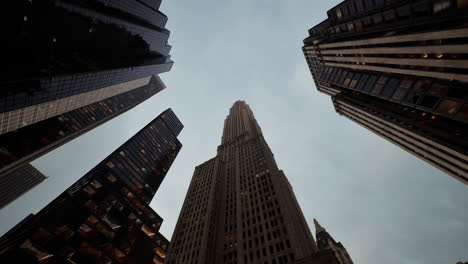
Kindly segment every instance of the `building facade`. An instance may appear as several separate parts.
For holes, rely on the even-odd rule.
[[[468,0],[424,0],[412,1],[390,0],[350,0],[341,3],[327,12],[328,18],[309,30],[309,36],[304,41],[303,51],[318,91],[331,96],[337,112],[438,168],[464,183],[468,183],[468,14]]]
[[[173,235],[165,264],[186,264],[235,263],[245,264],[249,263],[274,264],[293,263],[297,260],[310,256],[319,251],[288,180],[283,172],[277,167],[274,157],[250,108],[244,101],[237,101],[230,110],[229,114],[225,121],[221,145],[218,148],[217,156],[196,167]]]
[[[136,89],[103,100],[38,122],[14,131],[0,135],[0,178],[5,174],[11,173],[12,170],[25,166],[28,162],[37,158],[96,127],[134,107],[158,92],[165,88],[164,84],[157,76],[153,76],[148,84]]]
[[[24,193],[33,188],[45,180],[46,176],[44,175],[33,166],[29,164],[26,164],[0,177],[0,209],[6,206],[11,202],[19,197]]]
[[[163,263],[169,242],[158,232],[163,219],[148,206],[181,148],[181,144],[177,137],[183,126],[173,112],[169,108],[150,123],[49,204],[36,215],[31,215],[6,234],[0,240],[0,263],[135,263]]]
[[[0,80],[0,175],[32,160],[122,113],[162,90],[164,86],[157,75],[170,70],[173,63],[170,59],[168,42],[169,32],[165,27],[167,17],[158,10],[160,1],[127,0],[88,0],[82,1],[60,0],[32,1],[26,0],[12,1],[5,3],[11,5],[9,9],[16,18],[5,33],[7,49],[4,55],[7,67]],[[12,142],[11,138],[28,139],[18,142]]]

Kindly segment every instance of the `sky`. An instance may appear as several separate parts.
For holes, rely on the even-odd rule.
[[[292,185],[307,221],[313,231],[313,217],[317,219],[336,240],[344,244],[355,263],[364,264],[420,264],[436,264],[468,261],[468,193],[465,185],[417,158],[336,113],[329,97],[317,91],[301,50],[302,41],[307,35],[308,29],[325,19],[327,11],[340,1],[280,0],[202,0],[196,1],[164,0],[161,9],[169,18],[167,26],[171,31],[172,59],[176,62],[171,71],[160,76],[168,87],[144,103],[33,162],[49,178],[0,212],[0,235],[5,232],[28,214],[37,212],[165,109],[171,107],[186,127],[178,137],[184,146],[150,205],[165,219],[161,231],[170,240],[195,167],[216,155],[216,148],[220,144],[224,119],[235,100],[244,100],[250,105],[279,166],[285,173]]]

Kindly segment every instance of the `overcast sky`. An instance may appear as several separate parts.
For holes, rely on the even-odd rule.
[[[288,176],[308,222],[313,230],[313,218],[317,218],[336,240],[342,241],[356,264],[419,264],[454,264],[458,261],[468,261],[468,190],[465,185],[336,113],[328,96],[321,94],[316,90],[301,50],[302,41],[307,35],[307,30],[324,19],[328,10],[340,1],[288,0],[202,0],[197,1],[163,0],[162,11],[169,16],[168,27],[171,31],[172,58],[175,62],[172,71],[161,76],[168,88],[137,107],[34,162],[37,167],[50,178],[0,212],[0,233],[4,233],[26,215],[38,211],[166,108],[171,107],[186,126],[179,137],[183,148],[155,197],[151,205],[165,219],[161,232],[170,239],[195,166],[215,156],[221,140],[223,122],[232,104],[239,99],[246,100],[253,111],[276,158],[278,164]]]

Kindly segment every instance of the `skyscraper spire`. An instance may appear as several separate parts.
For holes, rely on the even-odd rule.
[[[314,222],[316,233],[317,235],[320,232],[326,232],[325,227],[324,229],[314,217]]]
[[[340,264],[353,264],[353,262],[345,247],[343,246],[341,242],[336,242],[332,236],[327,232],[325,228],[320,225],[315,218],[314,221],[316,232],[316,239],[318,247],[322,252],[329,251],[333,252],[337,259],[335,260]]]
[[[249,106],[243,100],[237,100],[231,108],[229,114],[225,120],[223,133],[222,140],[222,144],[225,144],[242,136],[248,135],[249,136],[253,136],[261,134],[262,132]]]

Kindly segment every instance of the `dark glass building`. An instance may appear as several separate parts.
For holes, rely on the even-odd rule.
[[[317,260],[315,256],[319,251],[289,182],[282,170],[278,168],[275,159],[249,106],[243,101],[236,101],[225,121],[221,145],[218,148],[217,156],[196,167],[173,235],[165,264],[193,263],[214,264],[224,263],[235,264],[276,264],[295,263],[298,259]],[[297,262],[301,263],[319,263],[317,262]],[[335,262],[319,262],[330,264]]]
[[[26,0],[10,0],[6,3],[12,5],[9,9],[14,17],[4,34],[7,48],[3,49],[3,56],[6,67],[0,79],[0,174],[33,159],[127,110],[148,98],[165,87],[156,76],[171,69],[173,63],[170,59],[168,42],[169,32],[165,27],[167,17],[158,10],[160,1],[126,0],[82,0],[78,1],[60,0],[31,1]],[[10,142],[12,138],[28,139],[16,144]]]
[[[25,127],[0,135],[0,175],[8,173],[13,169],[23,166],[29,162],[94,128],[128,110],[165,88],[164,84],[157,76],[153,76],[148,84],[130,91],[122,93],[92,104],[46,119]]]
[[[350,0],[341,3],[328,11],[328,18],[309,30],[309,36],[304,41],[303,51],[317,88],[321,92],[331,96],[336,111],[407,151],[439,168],[464,183],[468,182],[468,0],[424,0],[410,1],[388,0]]]
[[[181,143],[176,139],[183,126],[172,111],[168,109],[150,123],[49,204],[36,215],[31,215],[6,234],[0,240],[0,263],[133,263],[163,263],[169,242],[158,231],[163,219],[148,206],[181,148]]]
[[[0,176],[0,210],[14,200],[46,179],[46,176],[44,175],[31,165],[27,164],[16,169],[12,170],[8,173],[4,175]]]

